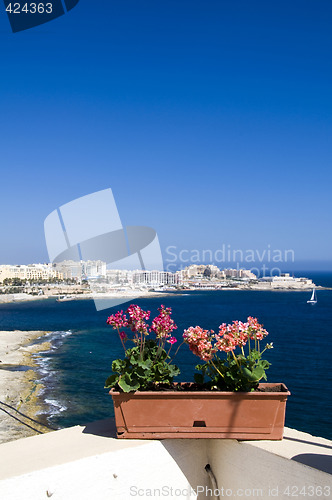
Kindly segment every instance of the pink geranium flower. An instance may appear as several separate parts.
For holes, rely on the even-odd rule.
[[[190,327],[184,331],[183,336],[184,341],[189,345],[190,350],[204,361],[212,360],[217,351],[232,352],[238,347],[242,349],[247,344],[248,339],[261,340],[269,334],[258,321],[257,318],[248,317],[246,323],[239,321],[235,321],[227,325],[224,323],[220,325],[218,334],[214,334],[214,330],[205,330],[198,326],[194,327]]]
[[[177,340],[175,337],[172,337],[168,339],[167,342],[173,345],[174,344],[178,341]]]
[[[166,309],[164,305],[160,305],[162,306],[158,309],[159,315],[153,319],[152,324],[150,331],[153,331],[156,335],[157,338],[167,338],[171,336],[171,332],[177,328],[177,327],[173,319],[170,318],[171,312],[171,308],[167,308]]]

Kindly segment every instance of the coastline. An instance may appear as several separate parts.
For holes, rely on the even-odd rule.
[[[131,297],[132,298],[138,298],[161,297],[167,295],[167,294],[171,295],[175,292],[170,291],[160,292],[162,291],[154,292],[150,292],[138,290],[137,291],[129,290],[125,291],[110,293],[95,293],[75,294],[71,293],[72,299],[70,300],[105,299],[117,299],[128,298],[129,301]],[[32,295],[21,293],[23,294],[0,294],[0,304],[7,304],[21,302],[27,302],[41,300],[53,299],[57,299],[60,295],[52,295],[30,296]],[[187,293],[184,289],[181,293]],[[175,293],[179,293],[178,291]]]
[[[25,302],[39,300],[43,300],[48,298],[47,296],[43,296],[31,295],[24,293],[20,293],[18,294],[0,294],[0,304],[3,304],[17,302]]]
[[[99,293],[71,294],[71,300],[118,299],[128,298],[128,302],[132,297],[132,299],[160,297],[185,294],[194,291],[198,292],[203,291],[249,291],[292,292],[304,292],[309,293],[312,289],[312,287],[304,287],[298,288],[290,286],[288,287],[281,287],[259,286],[252,285],[250,286],[228,287],[214,288],[206,287],[193,287],[180,290],[150,291],[132,290],[110,293]],[[30,296],[32,295],[21,293],[23,294],[0,294],[0,304],[8,304],[20,302],[26,302],[51,299],[57,299],[60,295],[52,295]],[[315,290],[332,290],[330,287],[316,286]]]
[[[238,287],[240,288],[232,287],[227,287],[220,289],[224,291],[229,290],[248,291],[252,291],[275,292],[303,292],[308,293],[312,291],[313,287],[304,288],[286,287],[259,287],[252,286],[248,287]],[[319,291],[324,290],[331,291],[332,289],[331,287],[316,286],[315,289]]]
[[[2,443],[38,434],[48,432],[47,428],[33,420],[39,421],[43,424],[42,419],[36,415],[42,410],[42,404],[38,395],[43,387],[38,381],[38,375],[36,371],[36,364],[32,355],[50,348],[49,342],[33,345],[33,341],[43,336],[48,332],[40,331],[0,331],[0,409],[1,413],[0,436],[0,443]]]

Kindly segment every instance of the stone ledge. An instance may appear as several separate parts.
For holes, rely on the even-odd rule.
[[[107,419],[90,423],[85,426],[76,426],[38,436],[29,437],[0,445],[0,479],[16,476],[44,468],[62,464],[83,458],[109,452],[113,452],[131,447],[148,445],[152,441],[138,440],[117,440],[114,419]],[[258,448],[282,457],[293,460],[332,474],[332,442],[328,440],[289,428],[285,428],[284,439],[280,441],[270,441],[266,440],[254,441],[241,441],[239,444]],[[188,440],[181,440],[183,447]],[[205,442],[214,440],[201,440]]]

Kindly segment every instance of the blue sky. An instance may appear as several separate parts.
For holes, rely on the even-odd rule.
[[[295,251],[295,267],[332,269],[331,197],[332,167],[332,70],[331,1],[235,1],[214,0],[116,1],[81,0],[67,15],[39,27],[12,35],[3,5],[0,10],[0,32],[1,176],[0,195],[2,215],[0,263],[28,263],[48,260],[43,231],[44,218],[56,208],[80,196],[111,187],[124,225],[149,225],[157,231],[163,251],[171,245],[176,252],[209,249],[214,252],[228,244],[233,249],[262,251],[267,248]]]

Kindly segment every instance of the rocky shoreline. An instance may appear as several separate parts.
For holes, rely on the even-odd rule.
[[[42,331],[19,331],[0,331],[0,411],[1,415],[0,426],[0,443],[47,432],[46,422],[38,414],[42,409],[42,401],[38,395],[43,387],[38,381],[38,376],[35,362],[32,355],[50,348],[49,342],[33,344],[34,340],[38,339],[47,333]]]

